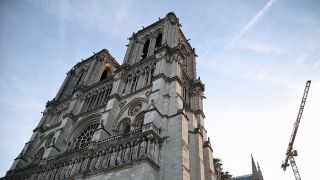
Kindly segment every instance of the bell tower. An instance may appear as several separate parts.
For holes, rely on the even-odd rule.
[[[104,49],[76,65],[68,72],[67,76],[55,98],[48,102],[42,117],[31,138],[21,153],[15,160],[6,177],[10,179],[131,179],[188,180],[215,180],[217,176],[213,163],[213,151],[204,124],[203,99],[204,85],[196,73],[196,53],[180,29],[181,25],[176,15],[171,11],[165,17],[133,34],[129,39],[128,47],[122,65],[118,64],[108,51]]]

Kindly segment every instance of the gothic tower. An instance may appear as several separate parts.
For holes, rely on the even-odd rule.
[[[32,136],[16,159],[4,178],[9,179],[105,179],[180,180],[216,180],[216,174],[213,164],[213,152],[204,127],[203,97],[204,85],[196,74],[196,54],[181,30],[179,20],[174,13],[170,12],[165,17],[132,35],[122,65],[118,64],[116,60],[104,49],[85,60],[77,64],[68,72],[67,76],[55,98],[47,103],[43,116],[38,125],[34,130]]]

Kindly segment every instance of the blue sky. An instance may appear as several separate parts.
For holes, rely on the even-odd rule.
[[[70,68],[78,62],[105,48],[121,63],[125,54],[127,39],[134,32],[166,15],[169,11],[174,11],[182,24],[182,30],[198,54],[197,63],[198,74],[206,85],[205,112],[206,116],[205,125],[211,139],[215,155],[223,160],[225,170],[236,176],[251,173],[250,154],[258,161],[266,179],[275,179],[288,180],[294,178],[290,167],[285,173],[280,169],[297,113],[306,80],[311,79],[312,85],[294,147],[299,151],[296,161],[303,179],[320,179],[316,164],[320,159],[316,154],[320,151],[319,111],[320,101],[320,10],[320,0],[240,0],[190,1],[134,1],[130,0],[116,1],[93,1],[5,0],[0,2],[0,112],[1,116],[0,125],[0,176],[3,176],[30,137],[40,118],[46,102],[54,97]]]

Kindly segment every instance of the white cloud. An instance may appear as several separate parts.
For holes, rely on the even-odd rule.
[[[32,3],[46,11],[50,14],[52,14],[61,18],[61,23],[69,23],[64,21],[74,21],[79,23],[85,27],[92,29],[97,29],[103,31],[107,31],[119,37],[124,38],[129,33],[125,33],[129,29],[133,29],[132,27],[137,24],[134,20],[139,18],[127,18],[133,16],[132,12],[131,14],[133,1],[116,2],[106,1],[89,1],[85,3],[78,1],[73,1],[75,2],[60,0],[56,1],[44,0],[28,0]]]
[[[243,40],[234,45],[234,48],[239,48],[237,49],[244,50],[251,51],[251,52],[264,54],[279,55],[283,53],[283,52],[282,48],[277,47],[279,46],[270,45],[266,43],[249,40]]]

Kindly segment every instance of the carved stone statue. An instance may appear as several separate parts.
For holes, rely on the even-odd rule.
[[[101,152],[99,152],[98,158],[94,168],[95,169],[97,170],[101,168],[102,161],[104,157],[105,151]]]
[[[89,160],[89,156],[87,155],[85,155],[83,162],[81,164],[80,172],[82,173],[86,171]]]
[[[112,149],[110,148],[111,149],[107,149],[102,162],[102,168],[106,168],[110,165],[109,164],[110,157],[112,153]]]
[[[134,146],[132,152],[132,160],[134,161],[138,159],[139,147],[139,141],[138,140],[134,142]]]
[[[122,164],[122,159],[123,149],[121,145],[119,148],[119,150],[117,155],[117,159],[116,157],[117,161],[116,164],[118,165]]]
[[[146,137],[143,137],[139,147],[139,156],[140,158],[145,155],[146,148],[147,146],[147,142],[145,138]]]
[[[123,162],[125,162],[125,163],[130,161],[130,144],[128,144],[130,143],[126,144],[126,149],[125,147],[124,153]]]
[[[98,158],[98,154],[94,154],[96,155],[93,155],[93,159],[92,159],[90,164],[89,171],[93,171]]]
[[[110,167],[115,166],[117,153],[115,146],[112,150],[112,153],[110,159]]]

